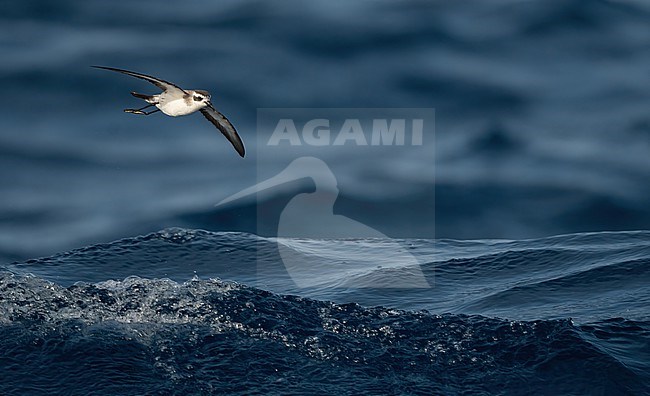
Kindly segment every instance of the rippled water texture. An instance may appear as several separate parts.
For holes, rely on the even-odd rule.
[[[650,249],[648,232],[583,234],[524,241],[399,240],[418,258],[432,289],[350,288],[348,274],[314,279],[323,287],[297,288],[278,257],[278,240],[245,234],[170,229],[146,236],[85,248],[46,258],[13,264],[0,276],[1,364],[11,374],[0,385],[2,393],[40,391],[55,387],[62,392],[92,389],[100,393],[191,392],[249,394],[259,392],[396,392],[472,393],[639,394],[648,391],[650,351],[649,274]],[[328,241],[301,240],[291,246],[304,255],[304,266],[336,265],[330,253],[336,244],[344,259],[360,255],[366,259],[367,271],[353,271],[379,285],[402,278],[409,268],[385,270],[376,264],[385,257],[385,240]],[[238,283],[209,277],[222,276]]]
[[[336,211],[369,224],[392,237],[461,238],[527,238],[586,231],[647,229],[650,219],[648,200],[650,100],[648,7],[643,2],[594,0],[444,2],[440,1],[371,2],[323,1],[196,1],[189,7],[151,1],[101,3],[97,2],[42,1],[0,3],[0,49],[4,55],[0,71],[0,109],[0,260],[7,262],[47,255],[94,243],[150,233],[170,226],[259,233],[255,207],[215,208],[213,204],[257,181],[256,112],[257,107],[424,107],[436,109],[435,178],[429,170],[384,169],[382,157],[348,162]],[[122,67],[154,74],[186,86],[211,90],[214,103],[235,123],[250,152],[246,160],[237,159],[226,142],[199,116],[170,119],[159,114],[141,118],[120,111],[138,102],[127,93],[133,90],[155,92],[147,83],[87,67],[94,64]],[[391,164],[431,164],[431,153],[395,152]],[[262,203],[268,213],[280,211],[284,193],[272,190]],[[434,199],[431,183],[435,182],[435,225],[417,223],[413,210],[430,214]],[[371,197],[357,186],[371,180],[376,184]],[[408,196],[394,196],[396,182],[408,188]],[[414,229],[409,233],[397,220],[411,217]],[[280,166],[267,157],[262,167]]]
[[[0,364],[0,394],[86,395],[129,394],[465,394],[650,395],[650,233],[650,218],[650,116],[650,10],[645,2],[620,0],[442,1],[243,0],[178,2],[140,1],[86,2],[37,0],[0,2]],[[322,161],[335,164],[339,195],[333,211],[390,237],[345,240],[277,238],[277,220],[289,199],[314,187],[292,182],[251,200],[215,207],[217,202],[258,182],[258,171],[286,166],[288,160],[257,145],[257,108],[435,108],[434,149],[355,157],[334,146]],[[105,65],[146,72],[190,88],[209,89],[214,103],[235,124],[247,146],[247,159],[241,160],[218,132],[199,115],[174,119],[157,114],[142,118],[121,112],[137,103],[129,91],[155,92],[148,84],[88,66]]]

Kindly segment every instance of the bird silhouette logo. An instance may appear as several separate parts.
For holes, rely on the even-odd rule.
[[[430,287],[416,258],[397,241],[370,227],[351,218],[334,213],[334,206],[339,194],[337,179],[327,164],[320,159],[313,157],[301,157],[294,160],[281,172],[270,178],[224,199],[216,205],[223,205],[256,193],[276,187],[299,179],[308,178],[313,180],[316,191],[298,194],[289,201],[282,211],[279,220],[276,240],[281,258],[289,275],[299,288],[319,287],[327,279],[341,279],[341,286],[350,287],[385,288],[426,288]],[[355,252],[351,245],[361,243],[369,238],[382,241],[372,245],[374,249],[382,249],[368,257],[367,253]],[[372,274],[377,270],[386,271],[396,270],[401,272],[387,283],[385,277],[377,277]],[[309,256],[316,256],[321,260],[308,260]],[[380,266],[377,262],[377,255],[382,258]],[[337,243],[325,242],[327,240],[337,240]]]

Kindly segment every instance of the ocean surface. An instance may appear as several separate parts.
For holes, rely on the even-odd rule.
[[[650,232],[585,233],[530,240],[285,240],[248,234],[169,229],[152,234],[74,250],[50,257],[10,265],[0,275],[0,365],[3,369],[0,393],[5,394],[230,394],[356,394],[364,392],[398,394],[572,394],[641,395],[650,391]],[[360,256],[367,264],[315,278],[313,287],[297,288],[278,254],[280,245],[304,257],[303,265],[317,273],[324,268],[341,266]],[[385,268],[381,265],[396,242],[408,249],[417,260],[430,288],[395,288],[390,285],[411,275],[411,266]],[[332,251],[348,252],[338,262],[332,259]]]
[[[100,2],[0,1],[0,391],[0,395],[251,394],[563,394],[650,395],[650,100],[650,5],[638,0],[348,1],[197,0],[192,2],[122,1]],[[359,155],[348,147],[329,147],[325,160],[337,176],[339,192],[333,212],[378,231],[377,238],[336,239],[279,237],[279,222],[289,200],[314,189],[309,183],[290,183],[250,199],[215,207],[219,201],[259,182],[264,171],[285,168],[295,152],[272,152],[259,141],[258,108],[435,109],[435,132],[425,136],[431,150],[388,149]],[[148,83],[90,67],[104,65],[149,73],[191,88],[209,89],[214,103],[234,124],[248,147],[243,160],[200,115],[175,118],[124,114],[121,110],[140,104],[128,92],[156,92]]]

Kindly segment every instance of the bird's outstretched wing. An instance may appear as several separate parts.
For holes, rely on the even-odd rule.
[[[102,66],[92,66],[90,67],[101,69],[118,72],[137,78],[145,80],[153,84],[159,88],[164,91],[177,91],[178,93],[187,94],[183,89],[174,84],[164,80],[147,75],[143,74],[122,69],[115,68]]]
[[[222,114],[218,111],[210,104],[208,106],[200,110],[204,117],[207,119],[220,130],[223,135],[227,138],[242,158],[245,154],[245,149],[242,141],[231,122]]]

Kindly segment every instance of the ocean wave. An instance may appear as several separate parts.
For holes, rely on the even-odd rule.
[[[588,326],[578,326],[568,319],[524,322],[465,315],[435,315],[424,311],[413,312],[384,308],[365,308],[355,304],[340,304],[272,293],[232,282],[193,279],[181,284],[170,280],[136,278],[92,284],[80,283],[65,288],[37,277],[0,274],[0,351],[0,366],[13,374],[0,383],[0,393],[83,392],[87,394],[160,392],[225,393],[237,394],[316,391],[329,393],[375,391],[458,393],[471,388],[478,394],[547,392],[578,395],[598,388],[610,394],[638,393],[646,389],[647,372],[639,371],[639,360],[628,362],[625,354],[607,352],[622,342],[647,346],[648,322],[613,320]]]
[[[136,276],[150,279],[163,278],[183,282],[194,277],[227,279],[279,293],[344,303],[353,302],[368,306],[380,305],[400,309],[427,309],[431,311],[496,316],[517,320],[553,319],[572,318],[578,322],[585,323],[621,316],[631,320],[650,320],[646,305],[639,303],[650,299],[644,287],[650,280],[647,264],[650,259],[649,232],[631,232],[572,234],[548,238],[514,241],[503,240],[465,241],[417,239],[280,239],[235,232],[216,232],[171,228],[155,233],[74,250],[49,257],[14,263],[6,267],[16,274],[31,274],[67,287],[79,282],[96,283]],[[414,279],[427,280],[415,287]],[[640,302],[625,305],[622,301]]]

